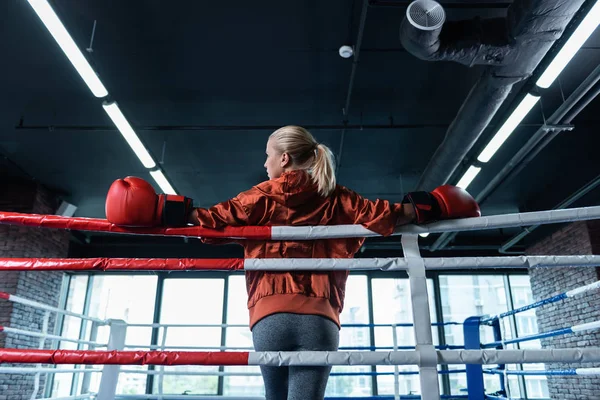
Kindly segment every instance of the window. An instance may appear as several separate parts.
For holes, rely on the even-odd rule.
[[[227,324],[244,325],[243,327],[227,327],[226,338],[227,346],[244,347],[253,348],[251,332],[248,328],[249,319],[247,307],[247,296],[245,286],[245,280],[243,276],[234,275],[229,277],[229,285],[227,303]],[[344,310],[341,315],[341,324],[368,324],[369,316],[367,289],[367,278],[363,275],[350,275],[347,282]],[[264,384],[258,367],[225,367],[225,371],[255,375],[233,376],[224,377],[224,388],[223,395],[228,396],[264,396]],[[330,376],[328,383],[326,396],[370,395],[372,391],[371,378],[364,376]],[[371,346],[369,328],[360,328],[344,327],[340,332],[340,348],[350,347]],[[331,373],[370,371],[370,367],[366,366],[356,367],[334,366]]]
[[[374,324],[386,324],[413,323],[412,305],[410,291],[410,284],[408,279],[380,278],[382,279],[372,279],[374,320]],[[399,375],[398,380],[399,394],[420,394],[419,375]],[[392,327],[375,327],[375,345],[379,346],[394,347],[394,338]],[[396,346],[415,346],[413,326],[404,327],[400,326],[396,328]],[[395,379],[393,375],[377,376],[378,390],[379,394],[394,394]],[[436,322],[435,306],[432,280],[427,280],[431,321]],[[395,367],[385,366],[378,366],[377,371],[383,373],[391,373],[395,371]],[[398,366],[398,371],[419,371],[417,366]],[[432,333],[434,344],[438,344],[438,338],[437,327],[432,327]]]
[[[445,322],[464,322],[468,317],[486,314],[494,315],[507,310],[507,302],[503,276],[497,275],[449,275],[440,277],[440,290]],[[460,345],[464,344],[463,325],[458,325],[445,326],[447,344]],[[451,394],[465,394],[461,391],[466,389],[466,374],[450,374],[450,380]],[[485,385],[488,392],[493,392],[499,390],[499,381],[497,376],[484,375]],[[493,330],[487,327],[481,327],[481,342],[494,342]],[[449,369],[464,369],[462,365],[449,366]]]
[[[527,393],[528,398],[550,398],[547,381],[546,377],[529,376],[525,378],[525,382]]]
[[[533,296],[531,290],[529,277],[524,275],[522,276],[511,276],[509,277],[513,299],[514,308],[518,308],[530,304],[534,302]]]
[[[157,276],[128,275],[105,275],[101,276],[93,276],[92,294],[90,298],[90,307],[89,312],[91,316],[102,319],[119,319],[131,324],[139,323],[150,324],[153,320],[157,281]],[[117,393],[130,394],[144,393],[146,385],[146,374],[120,372]],[[126,345],[142,346],[147,351],[151,341],[152,328],[128,327],[125,341]],[[110,328],[106,326],[98,328],[97,341],[101,343],[108,343]],[[101,373],[93,373],[91,377],[90,388],[93,392],[97,392],[100,384]],[[123,366],[122,370],[147,370],[148,366]],[[135,350],[126,346],[125,350]]]
[[[517,326],[517,330],[520,336],[524,336],[533,334],[537,332],[537,321],[535,315],[528,314],[526,311],[515,316]],[[526,342],[523,342],[522,345],[526,345]]]
[[[89,294],[88,315],[104,320],[113,319],[119,319],[124,320],[128,323],[152,323],[157,281],[157,276],[109,275],[100,276],[75,275],[71,277],[66,309],[83,314],[84,310],[87,287],[91,290]],[[72,391],[77,393],[98,392],[101,377],[100,373],[91,373],[87,376],[78,373],[73,379],[73,374],[56,374],[52,387],[52,397],[69,396]],[[95,342],[108,344],[110,329],[107,325],[99,327],[89,322],[81,322],[80,318],[70,317],[65,317],[62,335],[71,338],[76,338],[80,336],[79,327],[84,326],[84,333],[82,337],[86,340],[91,340],[96,336]],[[146,375],[120,373],[117,392],[126,394],[145,393]],[[127,331],[126,344],[135,344],[147,347],[150,343],[151,328],[141,328],[129,327]],[[63,343],[60,348],[75,349],[77,345],[73,343]],[[148,367],[136,366],[128,366],[123,369],[144,370]],[[73,368],[69,364],[58,368]],[[94,349],[84,345],[80,349]],[[71,385],[77,389],[72,390]]]
[[[247,307],[247,295],[245,283],[245,277],[242,275],[233,275],[228,277],[227,310],[227,324],[234,325],[244,325],[241,327],[229,327],[226,331],[226,345],[229,347],[244,347],[249,349],[253,348],[252,334],[249,328],[249,315]],[[264,385],[262,377],[260,374],[260,368],[256,366],[232,366],[230,367],[225,367],[224,371],[232,373],[235,372],[245,375],[231,376],[224,377],[223,396],[264,396]],[[255,374],[249,376],[245,374]]]
[[[72,275],[69,281],[69,285],[66,309],[76,313],[83,313],[84,309],[88,280],[88,275]],[[58,373],[54,375],[52,387],[52,397],[62,397],[70,395],[75,373]],[[64,316],[61,336],[73,339],[79,338],[82,325],[82,319],[71,316]],[[77,349],[77,344],[69,342],[61,342],[57,345],[59,349],[68,349],[73,350]],[[72,365],[57,365],[56,369],[72,369]]]
[[[184,324],[220,325],[223,321],[223,306],[226,305],[225,322],[232,327],[170,327],[158,331],[158,345],[164,344],[170,350],[189,350],[186,346],[216,351],[223,343],[233,351],[253,350],[252,336],[248,326],[247,296],[244,275],[224,274],[222,278],[169,278],[164,281],[159,322],[163,324]],[[87,308],[89,315],[102,319],[121,319],[129,323],[150,324],[153,320],[158,276],[136,275],[75,275],[70,278],[67,309],[81,314]],[[517,308],[534,302],[528,276],[480,275],[440,275],[441,312],[446,322],[462,322],[469,316],[500,313],[507,310],[511,301]],[[152,389],[154,394],[177,395],[219,395],[219,371],[241,374],[222,377],[223,396],[264,396],[264,384],[258,367],[250,366],[214,367],[166,367],[156,366]],[[353,274],[348,278],[345,306],[341,316],[341,324],[367,324],[372,320],[376,324],[413,323],[409,279],[372,278],[373,316],[369,315],[368,278],[364,274]],[[397,383],[400,394],[419,394],[419,375],[401,375],[395,380],[394,367],[378,366],[377,372],[391,374],[374,378],[368,375],[330,376],[326,393],[327,397],[372,396],[375,378],[380,396],[393,394]],[[340,348],[369,348],[373,345],[390,349],[395,345],[392,327],[343,327],[340,333]],[[87,391],[98,392],[100,373],[91,373],[86,376],[79,374],[56,374],[49,396],[65,397]],[[62,329],[64,336],[89,340],[95,335],[98,343],[108,343],[109,327],[96,327],[77,318],[65,317]],[[501,320],[505,337],[530,335],[539,332],[534,309]],[[512,377],[510,381],[512,396],[519,396],[519,382],[527,391],[528,397],[549,397],[546,377]],[[148,379],[146,374],[120,372],[117,394],[145,394]],[[148,349],[152,336],[152,328],[128,327],[125,349]],[[413,328],[398,326],[394,329],[397,346],[415,346]],[[446,343],[457,345],[464,344],[462,325],[449,325],[444,328]],[[452,394],[465,394],[466,378],[464,373],[448,375]],[[335,366],[331,373],[356,372],[371,373],[370,366]],[[485,379],[488,394],[499,389],[500,377],[487,375]],[[427,280],[432,323],[436,321],[432,280]],[[482,342],[494,341],[491,327],[481,327]],[[508,365],[509,369],[544,369],[544,364]],[[513,348],[540,348],[539,340],[509,346]],[[147,366],[123,366],[124,371],[147,370]],[[398,371],[417,372],[417,366],[398,366]],[[434,344],[438,344],[438,327],[432,327]],[[62,342],[60,348],[75,349],[78,345]],[[174,372],[186,372],[190,375],[168,375]],[[513,298],[508,297],[508,282]],[[464,369],[461,364],[449,369]]]
[[[515,275],[509,277],[513,299],[514,307],[518,308],[535,302],[531,289],[529,277],[524,275],[520,276]],[[515,315],[516,332],[518,337],[539,333],[535,309],[531,309]],[[549,397],[548,391],[547,378],[543,376],[527,376],[523,378],[528,397],[534,398],[537,397]],[[537,349],[541,348],[541,344],[540,340],[534,340],[520,343],[518,348],[525,349]],[[545,370],[545,364],[523,364],[519,366],[526,370]]]
[[[221,324],[223,311],[224,279],[166,279],[164,283],[163,296],[160,318],[161,324],[181,324],[188,325]],[[222,329],[218,327],[168,327],[166,331],[162,328],[159,338],[159,343],[165,343],[171,351],[183,350],[191,346],[199,348],[208,346],[217,347],[221,345],[221,335]],[[160,394],[217,394],[218,378],[216,374],[211,376],[193,375],[157,375],[154,380],[153,392]],[[163,371],[168,373],[180,372],[217,373],[219,368],[210,366],[158,366],[156,371]]]
[[[370,319],[368,303],[367,276],[363,275],[350,275],[347,282],[344,310],[340,316],[341,324],[368,324]],[[342,396],[367,396],[372,394],[372,389],[371,380],[363,376],[333,376],[329,378],[326,394],[327,397]],[[354,327],[343,327],[340,332],[340,351],[345,347],[359,347],[371,345],[369,328]],[[371,372],[370,366],[334,366],[331,373],[348,372]]]

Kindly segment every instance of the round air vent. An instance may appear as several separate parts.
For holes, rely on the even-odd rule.
[[[445,20],[445,12],[442,6],[434,0],[417,0],[410,4],[407,9],[407,19],[415,28],[422,30],[435,30],[441,27]]]

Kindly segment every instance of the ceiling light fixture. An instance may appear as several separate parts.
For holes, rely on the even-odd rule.
[[[93,69],[88,62],[52,8],[46,0],[27,0],[48,30],[94,95],[99,98],[107,97],[108,92]]]

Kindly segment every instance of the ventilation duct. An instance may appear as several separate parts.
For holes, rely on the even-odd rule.
[[[507,18],[477,19],[453,22],[446,21],[442,7],[434,0],[417,0],[411,4],[401,25],[400,39],[407,51],[420,59],[430,61],[454,61],[468,66],[483,65],[488,66],[470,92],[454,120],[450,125],[443,141],[431,159],[415,190],[431,190],[436,186],[447,183],[510,93],[514,84],[529,77],[556,40],[560,38],[568,24],[583,4],[585,0],[517,0],[507,9]]]

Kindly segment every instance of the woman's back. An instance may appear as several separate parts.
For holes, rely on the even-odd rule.
[[[286,172],[276,179],[266,181],[241,194],[236,197],[248,215],[248,225],[293,226],[341,225],[350,224],[362,224],[367,228],[383,235],[392,234],[398,216],[399,206],[382,200],[372,201],[363,198],[354,192],[340,185],[328,196],[320,195],[307,172],[300,170]],[[361,238],[349,238],[306,241],[244,241],[245,257],[250,258],[352,258],[365,240]]]
[[[302,169],[283,173],[280,177],[262,183],[239,195],[233,200],[238,208],[242,208],[247,218],[246,225],[299,226],[362,224],[369,229],[385,235],[393,232],[398,216],[399,206],[381,200],[370,201],[339,185],[329,196],[320,196],[308,173]],[[321,315],[331,319],[339,325],[339,315],[342,310],[348,273],[344,271],[292,271],[286,272],[246,271],[246,278],[251,327],[265,316],[280,312]],[[243,242],[246,258],[352,258],[365,240],[361,238],[327,239],[305,241],[260,241],[248,240]]]

